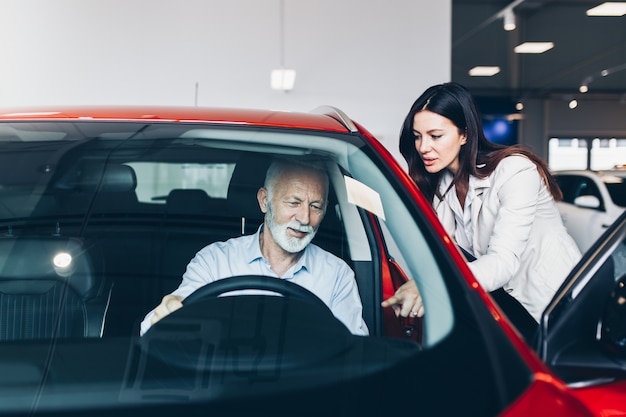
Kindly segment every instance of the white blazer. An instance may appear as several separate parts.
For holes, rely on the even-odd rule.
[[[478,259],[468,264],[479,283],[489,292],[502,287],[519,301],[537,321],[558,288],[581,256],[579,249],[564,227],[554,200],[533,162],[521,155],[513,155],[502,160],[490,176],[483,179],[471,177],[465,207],[470,212],[467,224],[458,224],[453,206],[457,205],[457,215],[463,216],[458,203],[455,188],[451,188],[442,199],[435,196],[433,204],[439,218],[447,231],[457,242],[464,241],[472,247],[463,247]],[[446,171],[442,176],[439,189],[443,194],[452,181],[452,174]]]

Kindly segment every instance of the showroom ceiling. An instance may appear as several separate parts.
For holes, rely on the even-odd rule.
[[[580,85],[587,85],[586,99],[613,99],[626,101],[626,16],[612,17],[588,17],[585,11],[602,3],[598,0],[452,0],[452,79],[466,85],[475,95],[492,96],[505,96],[515,100],[523,98],[551,98],[581,96]],[[553,48],[541,54],[519,54],[514,52],[515,46],[528,41],[537,42],[553,42]],[[467,72],[475,66],[496,66],[500,68],[500,72],[492,76],[473,77]],[[508,8],[515,13],[516,30],[504,31],[504,11]]]

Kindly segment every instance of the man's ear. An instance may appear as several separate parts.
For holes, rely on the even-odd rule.
[[[266,188],[262,187],[258,190],[257,194],[257,198],[259,206],[263,214],[267,212],[267,201],[268,193]]]

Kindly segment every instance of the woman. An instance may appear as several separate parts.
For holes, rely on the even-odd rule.
[[[432,204],[445,229],[461,248],[476,259],[468,264],[479,283],[488,291],[503,290],[518,301],[533,318],[535,327],[545,307],[581,255],[574,241],[566,232],[555,203],[562,195],[546,164],[533,153],[517,146],[511,147],[489,142],[485,137],[479,112],[472,96],[462,85],[452,82],[429,87],[413,104],[403,124],[400,137],[400,151],[407,162],[409,174]],[[383,302],[383,307],[392,306],[398,315],[422,315],[423,309],[414,281],[410,281],[398,290],[394,296]]]

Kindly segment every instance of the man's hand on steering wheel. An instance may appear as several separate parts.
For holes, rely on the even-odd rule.
[[[184,297],[172,294],[164,296],[160,304],[154,309],[154,313],[151,319],[151,324],[153,325],[168,315],[175,311],[179,309],[183,306],[182,302],[184,299]]]

